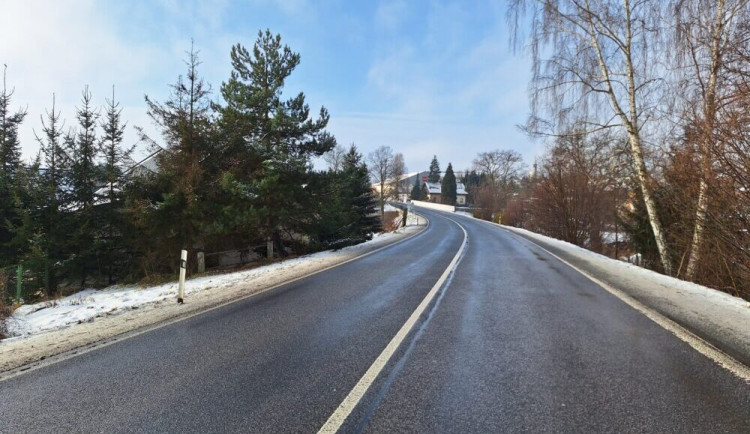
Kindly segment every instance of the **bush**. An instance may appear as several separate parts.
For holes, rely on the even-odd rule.
[[[382,226],[384,232],[392,232],[399,228],[402,222],[399,211],[385,211],[383,218]]]

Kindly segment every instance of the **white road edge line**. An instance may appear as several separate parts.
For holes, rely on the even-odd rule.
[[[540,248],[555,258],[578,272],[648,318],[680,339],[697,351],[746,382],[750,384],[750,368],[730,356],[669,318],[651,309],[629,295],[590,275],[588,273],[537,244],[532,243]]]
[[[745,382],[750,384],[750,368],[713,345],[667,317],[650,308],[624,292],[611,286],[548,250],[544,247],[513,232],[498,224],[477,219],[476,220],[498,227],[511,235],[523,240],[529,242],[543,250],[561,262],[575,270],[579,273],[642,314],[689,345],[698,352],[713,361]]]
[[[443,284],[455,267],[465,249],[468,238],[468,233],[462,225],[453,219],[446,217],[454,223],[463,231],[464,237],[461,245],[452,260],[437,281],[400,329],[341,403],[318,432],[323,433],[333,433],[337,432],[361,400],[367,391],[392,357],[395,352],[416,324],[419,318],[436,296]]]
[[[264,293],[349,263],[403,243],[427,231],[431,224],[429,219],[420,215],[426,222],[425,227],[399,240],[377,248],[373,250],[351,258],[274,285],[207,308],[143,327],[116,335],[50,356],[41,361],[31,362],[6,371],[0,372],[0,382],[8,380],[28,373],[87,353],[153,331],[227,306]]]

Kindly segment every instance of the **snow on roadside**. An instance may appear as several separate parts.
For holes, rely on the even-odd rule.
[[[471,212],[463,211],[455,211],[455,214],[465,216],[470,218],[474,218],[474,216]]]
[[[57,300],[24,305],[15,310],[12,316],[5,320],[10,338],[31,335],[46,331],[58,329],[74,324],[92,321],[98,317],[135,309],[148,304],[156,303],[177,297],[177,281],[149,287],[141,287],[137,285],[109,287],[101,290],[88,289]],[[250,280],[261,279],[265,276],[288,272],[293,269],[326,262],[336,257],[344,257],[370,247],[374,244],[384,244],[397,234],[376,234],[370,241],[335,251],[324,251],[247,270],[199,277],[188,280],[185,287],[186,300],[190,295],[209,290],[220,290],[239,285]]]
[[[750,309],[750,302],[718,290],[672,277],[620,260],[616,260],[564,241],[549,237],[524,229],[504,226],[505,228],[554,245],[564,250],[584,257],[588,260],[595,263],[600,267],[614,271],[627,271],[634,279],[671,288],[675,291],[685,293],[702,299],[731,305],[741,309]]]
[[[721,291],[694,283],[682,280],[669,276],[620,260],[616,260],[568,242],[560,240],[521,228],[502,225],[503,228],[552,245],[594,263],[601,268],[619,272],[627,272],[635,279],[672,288],[674,290],[700,297],[704,299],[709,299],[726,303],[741,309],[750,309],[750,302]],[[456,212],[458,214],[473,218],[470,214]],[[620,240],[624,239],[621,233]]]
[[[569,243],[519,228],[502,226],[504,229],[543,247],[571,262],[593,276],[614,287],[653,310],[676,322],[746,365],[750,365],[750,302],[714,289],[661,274],[623,261],[610,258]],[[485,224],[496,225],[486,221]]]

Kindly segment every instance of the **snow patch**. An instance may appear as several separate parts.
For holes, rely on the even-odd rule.
[[[11,338],[31,335],[91,321],[97,318],[141,307],[148,304],[155,304],[169,300],[174,301],[177,297],[178,284],[176,281],[146,288],[136,285],[114,286],[99,290],[87,289],[57,300],[24,305],[15,310],[5,323]],[[319,265],[325,266],[335,259],[341,257],[346,257],[361,250],[369,248],[374,244],[385,244],[398,235],[391,233],[374,234],[372,240],[335,251],[324,251],[251,269],[223,274],[201,276],[186,281],[185,290],[187,300],[193,294],[208,291],[221,291],[250,281],[286,273],[299,268],[314,268]],[[411,224],[416,225],[417,220],[410,219]]]

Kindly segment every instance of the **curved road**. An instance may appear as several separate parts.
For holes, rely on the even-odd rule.
[[[468,241],[456,267],[343,423],[341,432],[750,432],[750,387],[654,323],[528,241],[472,219],[425,210],[431,224],[427,230],[409,240],[363,258],[224,307],[125,340],[0,382],[0,432],[315,432],[325,424],[430,291],[460,249],[466,232]]]

